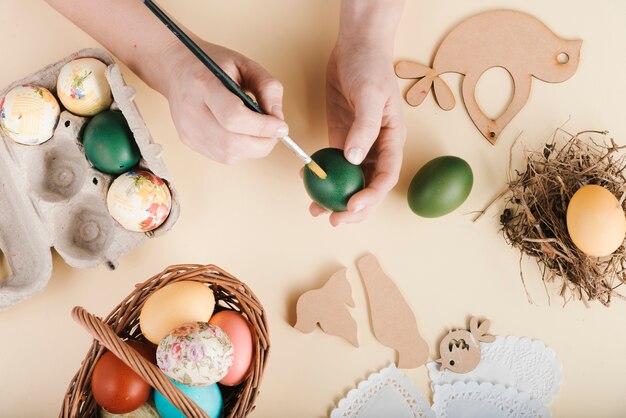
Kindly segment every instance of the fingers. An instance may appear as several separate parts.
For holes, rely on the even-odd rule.
[[[207,71],[207,78],[201,81],[205,91],[204,101],[222,128],[228,132],[255,137],[270,138],[279,138],[288,134],[288,126],[282,119],[281,105],[282,101],[282,85],[263,70],[257,64],[254,68],[248,69],[246,75],[242,74],[243,84],[256,93],[261,103],[261,107],[265,109],[269,108],[270,115],[259,114],[247,108],[241,100],[222,85],[220,81]]]
[[[247,159],[260,158],[267,156],[272,150],[278,141],[270,138],[263,138],[229,132],[222,128],[212,113],[205,107],[201,112],[197,112],[187,115],[179,131],[182,141],[191,148],[212,159],[221,163],[231,165]]]
[[[282,84],[276,79],[264,68],[254,61],[246,61],[246,63],[240,67],[241,74],[245,83],[242,87],[252,92],[257,99],[261,107],[266,112],[284,121],[284,116],[282,107],[283,95],[284,90]]]
[[[354,103],[354,121],[350,128],[346,138],[344,151],[346,159],[352,163],[357,165],[361,164],[379,135],[382,123],[383,112],[386,101],[386,96],[370,89],[367,92],[359,93]]]
[[[382,129],[376,151],[378,152],[372,177],[367,187],[352,196],[348,202],[347,210],[342,212],[331,212],[329,219],[331,225],[336,226],[342,223],[353,223],[362,221],[380,204],[397,183],[402,163],[402,152],[406,134],[405,128],[402,122]],[[315,208],[311,205],[310,211],[313,216],[318,216],[327,212],[320,208]]]

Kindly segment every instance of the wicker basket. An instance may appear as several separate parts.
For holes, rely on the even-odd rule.
[[[253,360],[248,376],[240,385],[223,391],[225,417],[245,417],[253,410],[261,381],[269,348],[269,338],[265,311],[254,293],[244,284],[234,277],[214,265],[175,265],[137,285],[135,290],[125,299],[102,321],[78,306],[72,312],[73,318],[84,326],[95,338],[94,342],[80,368],[70,383],[64,399],[60,417],[97,417],[98,407],[92,395],[90,385],[92,373],[96,363],[106,349],[110,350],[169,400],[188,417],[209,417],[198,406],[173,385],[155,365],[147,361],[122,340],[128,338],[145,341],[139,327],[139,314],[146,299],[155,291],[173,282],[191,280],[209,285],[214,293],[216,301],[216,311],[228,309],[239,311],[249,320],[253,330],[253,338],[256,342]]]

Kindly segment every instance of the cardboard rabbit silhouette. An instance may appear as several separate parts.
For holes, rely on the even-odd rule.
[[[457,26],[445,37],[436,54],[431,67],[408,61],[401,61],[395,67],[398,78],[421,79],[407,91],[406,100],[411,106],[419,106],[432,88],[439,106],[446,111],[455,107],[455,100],[450,87],[438,76],[444,73],[453,72],[465,75],[462,84],[462,96],[467,110],[473,122],[489,142],[494,144],[501,132],[526,103],[530,94],[532,77],[548,82],[555,83],[566,81],[577,71],[582,40],[566,40],[557,36],[541,21],[525,13],[509,10],[496,10],[482,13],[471,17]],[[513,97],[506,110],[495,120],[488,118],[481,110],[476,100],[475,91],[477,83],[483,73],[492,67],[502,67],[508,71],[513,81],[514,89]]]

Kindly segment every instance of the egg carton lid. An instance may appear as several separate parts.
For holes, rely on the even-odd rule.
[[[12,274],[0,281],[0,309],[6,308],[43,290],[52,275],[52,246],[70,266],[81,268],[91,268],[104,264],[114,270],[118,258],[140,244],[146,239],[162,235],[171,229],[178,218],[180,210],[178,195],[172,184],[162,157],[162,146],[154,142],[134,101],[136,90],[125,83],[119,67],[107,51],[91,48],[78,51],[30,75],[12,83],[0,91],[0,99],[15,87],[22,85],[36,85],[46,87],[55,95],[58,74],[64,64],[77,58],[95,58],[107,64],[105,75],[110,85],[114,101],[112,107],[121,111],[129,125],[142,156],[138,168],[148,170],[167,182],[172,196],[172,207],[167,220],[156,230],[144,233],[127,231],[111,218],[106,208],[106,193],[114,177],[95,170],[84,156],[80,137],[82,125],[88,120],[63,110],[53,136],[44,144],[32,146],[17,144],[0,130],[0,249],[6,258]],[[50,162],[59,160],[64,155],[62,151],[71,151],[74,156],[70,172],[80,174],[75,192],[50,198],[50,192],[42,193],[39,181],[53,175],[49,171]],[[93,234],[93,224],[104,237],[94,244],[80,234]],[[80,225],[88,214],[91,232]]]

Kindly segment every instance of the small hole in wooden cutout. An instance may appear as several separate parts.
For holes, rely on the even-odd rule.
[[[564,52],[557,54],[557,62],[560,64],[564,64],[568,63],[570,58],[568,54]]]
[[[69,127],[70,125],[70,121],[68,120],[66,120],[64,124],[65,127]]]
[[[513,98],[514,90],[513,80],[508,71],[501,67],[493,67],[484,72],[479,79],[475,91],[475,95],[479,108],[486,117],[494,121],[506,111]],[[497,134],[489,132],[490,137],[494,138]]]
[[[454,360],[450,360],[449,362],[450,366],[454,366],[455,365],[455,361]]]
[[[92,180],[92,181],[94,185],[98,185],[98,180],[95,176]]]

